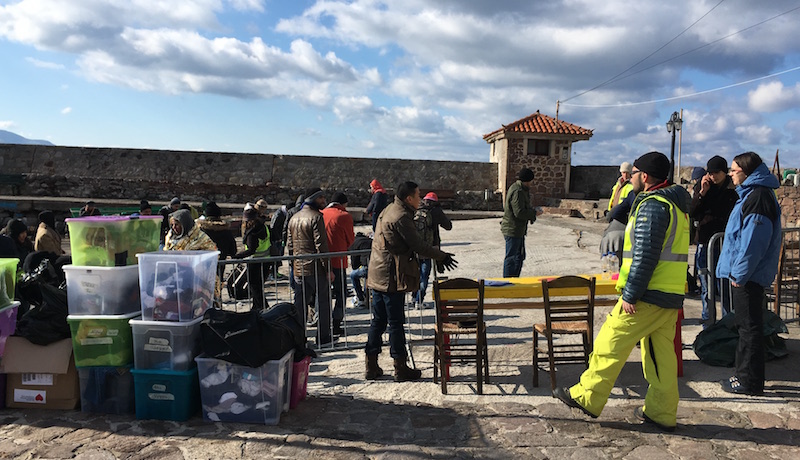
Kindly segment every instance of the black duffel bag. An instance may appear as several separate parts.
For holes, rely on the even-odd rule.
[[[281,359],[289,350],[295,349],[298,353],[305,349],[305,329],[298,319],[293,304],[281,303],[262,313],[253,310],[240,313],[215,309],[207,310],[201,323],[201,333],[202,347],[206,356],[250,367],[259,367],[268,361]]]

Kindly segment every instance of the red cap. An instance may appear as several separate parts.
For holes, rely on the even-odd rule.
[[[438,197],[436,193],[434,192],[428,192],[423,199],[426,200],[434,201],[438,201]]]

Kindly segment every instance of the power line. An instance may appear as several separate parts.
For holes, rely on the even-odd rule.
[[[565,99],[560,102],[565,102],[605,86],[613,82],[618,78],[648,59],[666,47],[680,37],[709,14],[726,0],[720,0],[717,4],[695,21],[674,37],[657,49],[623,71],[603,82],[593,87],[578,94]]]
[[[595,105],[565,104],[561,102],[562,105],[585,108],[603,108],[624,107],[641,105],[671,101],[682,99],[710,93],[748,84],[753,82],[770,78],[799,70],[800,70],[800,66],[768,75],[759,77],[745,81],[716,88],[702,91],[690,94],[683,95],[660,99],[645,101],[628,103]]]

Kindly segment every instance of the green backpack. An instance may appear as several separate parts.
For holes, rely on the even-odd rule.
[[[414,220],[415,226],[423,241],[427,244],[432,246],[434,243],[434,225],[430,207],[420,207],[415,211]]]

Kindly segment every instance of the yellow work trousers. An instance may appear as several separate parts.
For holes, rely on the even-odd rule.
[[[633,348],[638,341],[641,345],[643,374],[649,385],[645,399],[644,410],[648,417],[664,426],[675,426],[677,409],[679,398],[677,376],[677,360],[674,347],[675,331],[679,310],[662,308],[642,301],[636,303],[636,313],[632,315],[625,313],[622,309],[621,297],[608,316],[597,337],[589,361],[589,367],[581,376],[579,383],[570,388],[570,396],[591,413],[600,415],[608,399],[615,382]]]

